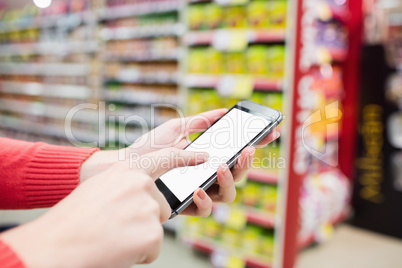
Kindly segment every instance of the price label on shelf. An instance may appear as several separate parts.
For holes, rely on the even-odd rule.
[[[249,98],[252,94],[254,86],[254,80],[252,76],[248,75],[224,75],[220,80],[217,85],[217,90],[220,95],[234,98],[245,99]]]
[[[241,268],[245,267],[245,262],[242,258],[238,256],[233,255],[229,257],[227,263],[226,268]]]
[[[235,253],[236,252],[231,252],[225,249],[221,248],[216,248],[211,255],[211,262],[215,267],[230,268],[244,268],[246,264],[242,257]]]
[[[247,4],[250,1],[248,0],[215,0],[214,2],[219,5],[224,6],[241,5]]]
[[[224,224],[228,227],[236,230],[240,230],[244,228],[246,226],[247,220],[246,210],[244,208],[237,206],[230,206],[226,204],[216,204],[213,211],[213,216],[216,221],[222,224]]]
[[[222,51],[228,51],[233,52],[244,51],[246,48],[248,44],[249,38],[247,31],[243,30],[227,30],[224,29],[220,30],[216,30],[213,35],[212,42],[212,46],[216,49]]]

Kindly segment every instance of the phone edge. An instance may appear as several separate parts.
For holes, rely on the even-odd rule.
[[[260,133],[258,138],[253,142],[251,142],[246,146],[254,146],[257,144],[266,136],[271,132],[272,132],[275,127],[279,125],[279,124],[283,119],[283,115],[282,113],[278,111],[279,115],[277,119],[273,125],[269,128],[266,129],[266,131]],[[193,201],[193,197],[192,197],[186,201],[175,210],[173,210],[169,219],[171,219],[177,216],[187,208]],[[207,183],[207,184],[202,187],[202,188],[205,192],[212,184],[216,182],[217,178],[217,173],[215,172],[213,176]],[[240,155],[239,155],[228,164],[229,168],[232,168]]]

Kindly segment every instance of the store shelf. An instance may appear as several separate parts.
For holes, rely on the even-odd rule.
[[[65,120],[68,114],[72,109],[74,107],[65,107],[58,105],[44,104],[46,103],[28,101],[24,101],[8,99],[0,99],[0,111],[12,112],[17,113],[35,116],[46,117],[58,119]],[[99,116],[98,112],[94,110],[82,109],[77,112],[72,119],[74,121],[97,124],[99,121]]]
[[[175,62],[179,60],[178,53],[177,49],[171,53],[166,53],[166,55],[154,56],[130,56],[126,55],[120,56],[114,56],[110,53],[105,53],[106,55],[102,58],[106,61],[124,62],[128,63],[129,62]]]
[[[145,111],[142,109],[130,108],[126,108],[114,112],[110,112],[106,115],[109,122],[120,122],[121,124],[135,126],[150,130],[152,128],[160,125],[174,118],[166,116],[156,115],[151,119],[151,110]]]
[[[271,268],[271,265],[266,263],[265,261],[260,258],[252,256],[246,256],[240,252],[237,252],[238,250],[232,248],[228,248],[210,239],[193,239],[187,238],[183,240],[187,244],[198,250],[211,254],[218,250],[222,249],[226,250],[234,255],[243,259],[248,267],[253,268]]]
[[[246,208],[246,212],[247,222],[264,227],[269,228],[274,228],[275,226],[275,217],[276,216],[271,213],[262,211],[262,210],[254,208]]]
[[[0,92],[12,94],[17,94],[31,96],[56,97],[55,98],[81,99],[86,100],[92,97],[92,90],[86,86],[70,85],[44,84],[33,82],[18,82],[4,81],[0,81]]]
[[[102,20],[110,20],[122,18],[152,14],[164,13],[168,12],[177,11],[179,7],[179,1],[175,0],[160,0],[158,1],[152,1],[134,4],[126,5],[122,5],[113,7],[109,7],[99,12],[99,18]]]
[[[32,122],[28,120],[25,120],[10,116],[0,115],[0,127],[4,128],[11,129],[22,132],[40,135],[52,136],[66,139],[66,132],[64,127],[60,127],[44,123]],[[89,131],[83,130],[74,129],[73,131],[74,138],[82,142],[91,142],[98,141],[99,137],[97,133]]]
[[[103,82],[107,83],[112,82],[124,83],[141,84],[148,84],[153,85],[151,84],[160,85],[177,85],[179,81],[175,78],[171,77],[169,77],[169,75],[164,76],[166,75],[159,76],[154,74],[156,76],[149,76],[141,75],[137,77],[128,77],[128,76],[116,78],[108,78]]]
[[[109,90],[105,89],[103,92],[103,99],[110,102],[117,102],[129,104],[147,105],[158,104],[167,104],[171,105],[178,106],[180,102],[180,96],[176,95],[164,95],[155,91],[151,91],[147,92],[131,90],[119,89],[121,90]]]
[[[265,170],[251,169],[248,173],[247,178],[250,180],[266,183],[271,184],[277,184],[278,182],[278,172],[271,171]]]
[[[205,3],[212,2],[212,0],[186,0],[190,3]]]
[[[229,218],[232,211],[241,212],[245,216],[248,223],[254,224],[263,227],[271,229],[275,227],[275,216],[273,213],[254,207],[249,206],[242,204],[234,204],[230,205],[224,204],[213,204],[213,215],[215,219],[222,224],[226,224]]]
[[[134,27],[126,27],[106,28],[102,29],[100,34],[102,39],[107,41],[110,40],[123,40],[139,38],[161,37],[168,36],[179,36],[184,33],[184,26],[178,23],[173,24],[155,25],[149,25]]]
[[[53,76],[87,76],[89,72],[89,67],[87,64],[73,63],[0,63],[0,75],[30,75]]]
[[[195,74],[191,74],[186,76],[184,80],[184,84],[186,87],[209,88],[217,88],[220,82],[223,77],[233,77],[235,79],[241,75],[227,74],[218,76],[214,75]],[[254,84],[253,88],[256,90],[265,91],[281,91],[283,88],[283,81],[280,79],[275,79],[259,77],[254,77]]]
[[[20,31],[24,30],[41,28],[58,27],[69,28],[76,27],[83,23],[93,20],[95,20],[94,14],[88,11],[84,11],[84,12],[56,15],[45,16],[41,17],[23,18],[17,20],[0,22],[0,33],[4,33]]]
[[[200,45],[211,45],[219,39],[222,34],[230,36],[233,32],[239,32],[239,30],[229,29],[222,29],[224,30],[201,31],[195,31],[187,33],[183,38],[183,43],[189,46]],[[270,43],[285,42],[285,30],[281,29],[263,30],[252,30],[248,29],[243,31],[243,37],[250,43]]]
[[[34,55],[65,55],[75,53],[89,53],[96,52],[99,48],[98,42],[93,41],[71,42],[58,42],[44,42],[36,43],[20,44],[0,45],[0,56],[11,56]]]

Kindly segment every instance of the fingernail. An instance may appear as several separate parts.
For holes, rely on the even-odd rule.
[[[221,165],[223,173],[225,173],[229,168],[227,164],[226,163],[222,163]]]
[[[206,161],[209,159],[209,154],[205,152],[204,154],[203,152],[203,160]]]
[[[253,157],[255,153],[255,149],[256,148],[252,147],[251,146],[252,150],[249,154],[249,157]]]
[[[276,131],[275,130],[275,135],[274,133],[275,139],[278,139],[280,136],[280,132]]]
[[[201,188],[197,193],[197,194],[200,198],[201,200],[205,200],[206,196],[206,194]]]

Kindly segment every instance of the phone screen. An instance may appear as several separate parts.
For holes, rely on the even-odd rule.
[[[272,123],[269,119],[264,117],[255,115],[236,108],[233,108],[224,116],[188,146],[185,150],[200,152],[205,152],[209,153],[209,160],[203,164],[196,166],[176,168],[172,170],[160,177],[161,180],[182,203],[188,197],[214,174],[222,163],[226,163],[258,135],[261,131]]]

